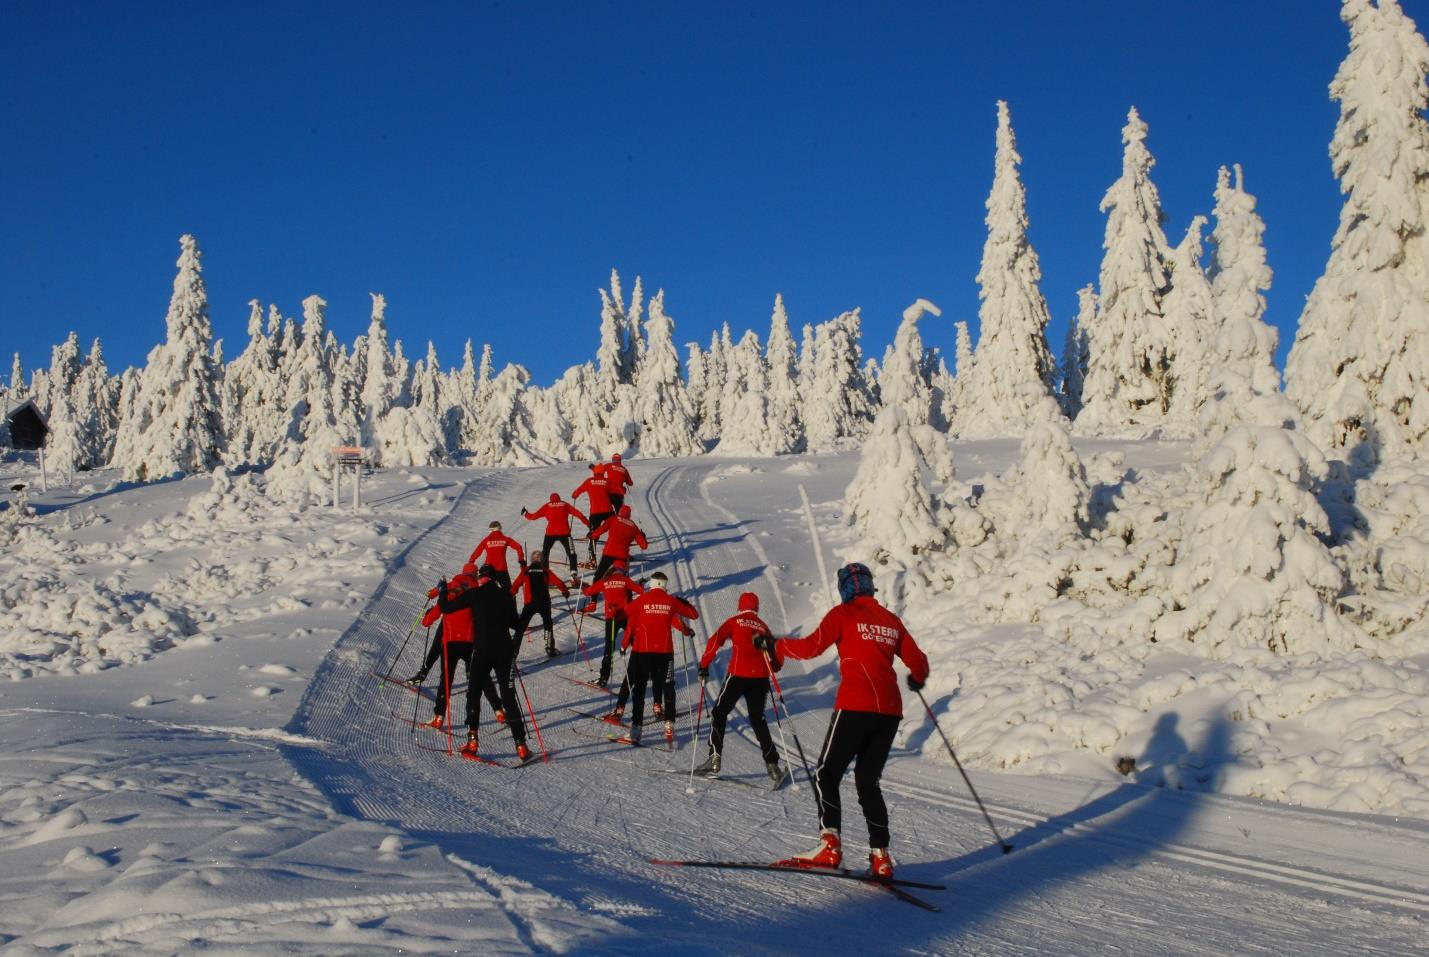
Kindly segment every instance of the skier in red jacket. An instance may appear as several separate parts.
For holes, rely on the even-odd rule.
[[[608,518],[591,530],[592,537],[606,536],[606,543],[594,575],[597,580],[601,578],[614,567],[628,568],[632,542],[642,550],[649,548],[645,534],[630,517],[630,506],[622,505],[617,515]]]
[[[436,623],[436,630],[422,666],[406,683],[412,686],[420,688],[436,661],[447,651],[447,643],[444,617],[435,601],[440,593],[434,587],[426,596],[434,601],[421,619],[421,624],[427,628]],[[448,587],[456,594],[479,585],[483,580],[474,565],[466,563],[458,575],[453,576]],[[505,723],[505,713],[498,699],[496,690],[488,687],[485,691],[486,700],[490,703],[497,723]],[[443,681],[443,688],[439,693],[442,703],[436,710],[439,715],[444,714],[446,681]],[[443,666],[444,678],[455,665],[453,661]],[[469,676],[470,652],[465,657]]]
[[[627,674],[632,704],[630,742],[638,746],[640,741],[646,683],[651,684],[653,700],[663,701],[664,733],[667,741],[674,741],[675,694],[673,668],[674,651],[673,634],[676,629],[686,636],[694,634],[685,622],[699,617],[696,609],[681,597],[669,594],[665,589],[667,578],[661,571],[650,577],[650,586],[645,594],[626,605],[627,631],[621,643],[622,647],[631,649],[631,659]]]
[[[529,565],[524,564],[521,572],[511,587],[512,594],[522,594],[523,608],[514,630],[512,662],[516,661],[525,632],[535,617],[540,616],[543,622],[546,641],[545,648],[548,657],[556,657],[558,653],[554,641],[550,586],[556,586],[564,597],[569,595],[568,588],[562,579],[546,567],[542,555],[534,555]]]
[[[780,765],[765,715],[765,705],[769,691],[770,660],[754,646],[754,638],[773,634],[759,615],[759,598],[755,593],[747,592],[739,596],[738,613],[725,621],[710,638],[700,661],[698,674],[702,684],[707,680],[710,666],[722,645],[727,641],[733,646],[725,680],[711,714],[711,733],[707,760],[695,770],[696,774],[712,776],[719,774],[727,717],[739,700],[744,699],[749,722],[760,748],[767,771],[776,788],[783,783],[786,773]]]
[[[906,681],[912,691],[921,689],[929,674],[929,662],[899,618],[875,600],[872,574],[864,564],[855,563],[840,567],[837,578],[841,604],[829,611],[812,634],[801,638],[755,637],[754,646],[771,654],[776,663],[785,657],[803,659],[815,657],[837,644],[841,676],[830,724],[818,761],[815,784],[821,831],[818,847],[780,863],[800,867],[838,867],[842,863],[840,782],[850,763],[855,762],[855,785],[868,827],[871,873],[877,877],[893,877],[893,862],[888,850],[890,836],[887,811],[880,785],[881,775],[902,717],[902,704],[893,660],[900,657],[910,670]]]
[[[614,510],[618,512],[619,508],[624,504],[626,491],[634,484],[629,472],[623,465],[620,453],[614,453],[610,463],[605,464],[604,471],[607,482],[609,498]]]
[[[584,495],[588,498],[589,529],[587,540],[591,565],[595,564],[595,541],[599,537],[595,529],[616,512],[609,498],[609,483],[605,476],[604,467],[599,463],[591,463],[590,468],[592,474],[572,492],[572,499],[576,499]]]
[[[571,573],[571,585],[575,586],[580,581],[572,539],[571,519],[575,518],[589,529],[591,522],[579,509],[561,499],[558,493],[552,492],[548,502],[537,510],[529,511],[523,507],[520,513],[529,521],[545,519],[547,523],[540,555],[543,564],[549,569],[549,554],[554,544],[558,542],[563,546]]]
[[[515,551],[518,561],[524,562],[525,558],[524,550],[520,543],[504,534],[500,521],[492,521],[489,526],[490,530],[489,534],[479,542],[469,557],[468,561],[479,566],[489,566],[493,571],[493,578],[503,588],[509,590],[511,586],[511,578],[507,567],[506,550],[510,549]]]
[[[473,646],[468,663],[469,683],[466,719],[468,738],[461,751],[464,756],[475,757],[478,752],[478,729],[482,696],[476,690],[486,686],[495,686],[505,707],[506,721],[512,733],[518,759],[524,762],[530,758],[530,751],[525,742],[524,719],[509,676],[515,671],[511,656],[513,647],[511,630],[516,620],[515,603],[510,593],[499,585],[489,567],[482,567],[482,583],[453,596],[445,582],[439,584],[438,607],[447,620],[465,621]]]
[[[583,589],[581,593],[593,599],[588,610],[594,610],[595,598],[600,597],[604,602],[604,649],[597,684],[603,688],[608,686],[614,652],[619,634],[627,624],[625,609],[631,597],[644,593],[644,587],[620,570],[614,570],[605,577],[597,580]]]

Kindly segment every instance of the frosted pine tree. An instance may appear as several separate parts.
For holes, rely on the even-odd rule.
[[[798,388],[799,371],[798,357],[782,295],[776,295],[765,356],[768,379],[768,416],[770,429],[775,437],[774,454],[796,453],[803,451],[805,444],[804,430],[801,412],[802,404]]]
[[[1202,235],[1207,219],[1199,215],[1194,217],[1181,244],[1174,249],[1171,263],[1172,287],[1163,301],[1164,321],[1169,342],[1168,357],[1171,395],[1168,410],[1168,434],[1187,439],[1197,434],[1202,409],[1210,399],[1210,385],[1217,361],[1212,349],[1220,327],[1211,284],[1202,267]]]
[[[173,474],[205,471],[217,465],[224,443],[212,353],[212,332],[209,318],[206,287],[202,277],[201,254],[194,236],[186,235],[180,238],[181,253],[166,321],[167,341],[150,352],[131,414],[121,422],[116,439],[114,462],[129,480],[145,480]]]
[[[813,324],[807,323],[802,326],[798,364],[798,390],[801,397],[811,396],[814,377],[815,337],[815,328]]]
[[[1083,407],[1075,423],[1078,433],[1106,435],[1143,435],[1162,424],[1170,399],[1168,354],[1171,346],[1163,323],[1161,301],[1171,284],[1167,266],[1171,253],[1162,229],[1165,218],[1157,191],[1149,176],[1155,162],[1146,145],[1147,127],[1133,107],[1123,132],[1124,153],[1122,174],[1104,196],[1100,209],[1108,215],[1099,285],[1099,309],[1095,322],[1086,328],[1089,341],[1089,362],[1083,390]]]
[[[700,405],[696,410],[700,438],[707,443],[719,441],[724,423],[722,412],[724,388],[729,372],[732,348],[727,322],[720,330],[712,333],[709,347],[704,356],[704,379]]]
[[[1220,167],[1215,195],[1212,261],[1210,275],[1220,329],[1212,344],[1222,368],[1235,371],[1256,394],[1270,394],[1280,391],[1281,379],[1273,360],[1278,344],[1278,331],[1263,321],[1266,304],[1264,292],[1271,288],[1273,274],[1267,262],[1263,240],[1264,224],[1256,211],[1256,198],[1244,190],[1242,167],[1234,165],[1234,182],[1228,169]]]
[[[720,455],[770,456],[778,453],[783,442],[770,420],[769,377],[757,335],[751,330],[745,333],[731,354],[722,407],[727,410],[727,421],[715,450]]]
[[[334,448],[355,443],[359,427],[355,410],[349,410],[347,422],[341,422],[333,401],[336,388],[333,350],[329,347],[325,326],[326,301],[315,295],[303,299],[304,319],[298,348],[287,360],[288,369],[286,403],[289,409],[288,428],[267,475],[270,488],[283,497],[300,502],[323,499],[329,495],[334,467]]]
[[[1286,393],[1304,413],[1306,433],[1330,453],[1367,462],[1390,458],[1422,456],[1429,443],[1429,208],[1429,125],[1425,118],[1429,46],[1395,0],[1344,0],[1341,16],[1350,28],[1350,49],[1330,87],[1331,98],[1340,104],[1340,117],[1330,147],[1332,165],[1346,198],[1325,272],[1309,295],[1286,367]]]
[[[363,413],[361,423],[361,444],[372,445],[381,420],[396,402],[400,389],[389,344],[386,320],[386,299],[381,293],[371,293],[372,308],[362,356],[360,384]]]
[[[868,433],[874,414],[873,398],[862,368],[860,313],[855,309],[819,325],[814,334],[814,358],[808,395],[820,397],[806,406],[805,425],[809,451],[831,451],[844,439],[861,439]]]
[[[282,437],[287,413],[279,367],[278,343],[273,336],[282,326],[276,307],[270,307],[267,333],[262,326],[263,315],[259,300],[250,301],[249,344],[230,366],[224,381],[224,417],[228,451],[225,460],[231,465],[269,462]]]
[[[9,399],[11,403],[15,404],[29,397],[29,391],[27,387],[20,355],[17,351],[13,355],[9,389]]]
[[[599,373],[590,362],[568,369],[552,387],[551,391],[555,398],[560,419],[567,424],[569,431],[569,457],[576,460],[602,459],[607,455],[610,442],[603,420],[592,399],[599,387]]]
[[[1038,257],[1029,240],[1025,189],[1018,171],[1020,161],[1006,103],[999,100],[994,182],[986,203],[988,233],[977,278],[980,288],[980,335],[970,383],[961,396],[965,407],[962,434],[973,438],[1022,434],[1031,423],[1033,406],[1040,405],[1040,397],[1054,395],[1055,364],[1045,336],[1050,313],[1039,287],[1041,276]]]
[[[529,372],[519,365],[509,364],[492,379],[486,400],[478,411],[471,464],[486,466],[511,465],[523,466],[546,464],[549,460],[537,450],[531,420],[524,402],[524,393],[530,378]]]
[[[1063,542],[1079,537],[1083,528],[1088,524],[1091,494],[1085,468],[1073,446],[1067,422],[1055,400],[1045,396],[1031,414],[1034,420],[1025,433],[1021,446],[1021,459],[1017,467],[1004,475],[1004,482],[1014,490],[1019,512],[1013,528],[1020,537],[1039,531],[1049,534],[1054,541]],[[1003,519],[999,527],[1006,527],[1008,523]]]
[[[640,428],[638,441],[641,454],[647,457],[675,457],[696,455],[703,451],[698,433],[695,414],[685,390],[673,337],[674,323],[664,310],[664,289],[651,298],[646,326],[648,341],[636,384],[635,416]]]
[[[1065,341],[1061,369],[1061,402],[1067,418],[1076,419],[1082,407],[1083,388],[1089,360],[1088,352],[1089,346],[1086,328],[1095,321],[1097,299],[1093,286],[1087,285],[1078,291],[1079,308],[1077,314],[1069,325]]]
[[[118,382],[109,375],[100,340],[96,337],[76,379],[72,392],[82,454],[75,466],[81,469],[99,468],[110,460],[118,426]]]
[[[77,333],[71,331],[63,343],[52,348],[51,361],[48,374],[44,380],[41,388],[37,389],[35,399],[40,411],[47,416],[56,405],[60,395],[70,396],[81,369],[81,352]]]
[[[74,473],[88,457],[70,393],[66,390],[56,388],[51,393],[51,407],[46,417],[49,432],[45,441],[45,462],[47,469],[67,483],[72,483]]]
[[[702,438],[704,433],[704,425],[700,418],[700,412],[703,407],[707,381],[706,354],[697,342],[690,342],[685,345],[687,351],[686,372],[686,391],[697,419],[696,426]]]
[[[934,504],[923,478],[923,458],[901,406],[888,403],[880,410],[864,443],[857,471],[844,496],[844,517],[857,528],[877,560],[890,559],[905,566],[913,566],[919,554],[944,543],[945,537],[935,516]]]
[[[643,285],[641,277],[637,275],[626,314],[625,337],[625,351],[621,365],[625,371],[625,381],[634,383],[647,348],[645,333],[642,326],[643,305]]]
[[[629,381],[631,370],[628,366],[632,358],[628,338],[628,322],[618,272],[611,270],[611,291],[599,290],[602,306],[599,344],[596,356],[596,364],[603,400],[607,406],[612,405],[617,385]]]
[[[923,462],[929,467],[938,481],[945,484],[953,479],[954,471],[951,447],[945,434],[933,425],[941,418],[941,410],[934,408],[935,396],[927,375],[929,369],[935,367],[919,333],[917,323],[927,312],[939,317],[942,313],[934,303],[921,298],[905,309],[893,343],[888,347],[880,374],[880,398],[882,406],[897,406],[903,413],[903,425],[917,442]]]

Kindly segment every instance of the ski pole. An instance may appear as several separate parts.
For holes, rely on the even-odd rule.
[[[922,693],[921,688],[915,691],[922,702],[929,717],[932,721],[969,790],[977,804],[1003,853],[1008,855],[1013,849],[1013,845],[1004,841],[998,832],[986,808],[981,800],[935,715]]]
[[[771,698],[771,703],[776,719],[776,724],[780,737],[780,741],[786,764],[792,768],[792,762],[790,758],[790,751],[778,700]],[[797,790],[799,786],[796,777],[790,773],[791,790]]]
[[[549,762],[550,758],[547,750],[544,745],[543,740],[531,701],[524,685],[524,680],[517,665],[513,661],[513,668],[520,686],[538,743],[541,750],[543,762]]]
[[[427,608],[424,608],[422,613],[415,618],[407,634],[397,652],[393,657],[390,662],[386,663],[378,670],[378,674],[384,677],[390,675],[390,667],[394,666],[400,659],[416,628],[420,623],[421,618],[426,614]]]
[[[583,604],[580,600],[580,595],[578,591],[569,597],[576,602],[576,608],[579,614],[569,611],[570,607],[568,604],[568,615],[574,625],[577,646],[580,650],[590,672],[594,671],[589,652],[584,644],[582,630],[582,626],[584,615]]]
[[[806,756],[792,723],[792,715],[790,715],[790,734],[793,738],[798,753],[807,778],[813,787],[816,795],[816,812],[817,810],[817,786],[813,775],[809,768]],[[769,670],[769,675],[777,700],[787,714],[788,706],[782,692],[782,688],[777,678],[771,657],[768,651],[762,651]],[[782,720],[778,716],[778,710],[776,707],[776,720],[779,720],[782,734]]]
[[[686,791],[687,794],[694,794],[693,779],[697,757],[702,721],[702,715],[704,703],[704,695],[706,679],[700,678],[700,693],[697,708],[697,715],[695,725],[694,738],[692,743],[691,766],[689,780]]]
[[[453,747],[451,729],[451,680],[455,664],[449,660],[447,643],[443,639],[442,650],[442,657],[443,677],[445,692],[444,702],[445,706],[445,729],[448,743],[447,752],[449,756],[453,754]],[[470,676],[468,668],[468,682],[470,685]]]
[[[412,727],[411,726],[410,736],[415,737],[420,704],[423,698],[419,687],[414,697]],[[427,625],[426,636],[423,647],[422,658],[423,665],[425,665],[431,640],[431,626]]]

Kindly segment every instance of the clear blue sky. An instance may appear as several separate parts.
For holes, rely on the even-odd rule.
[[[1218,165],[1241,163],[1264,218],[1275,281],[1269,313],[1287,349],[1302,302],[1326,260],[1341,200],[1325,153],[1337,114],[1326,89],[1348,45],[1334,0],[1198,0],[1194,3],[1065,2],[867,4],[471,3],[66,3],[11,0],[0,11],[0,160],[5,196],[0,234],[0,349],[35,367],[70,330],[102,338],[113,370],[138,362],[161,337],[181,233],[194,232],[203,249],[214,324],[231,357],[242,347],[251,297],[297,316],[305,295],[327,298],[331,327],[348,343],[367,326],[371,290],[387,294],[390,329],[416,358],[432,338],[444,365],[456,364],[465,338],[492,342],[498,362],[521,361],[542,385],[596,352],[599,299],[612,267],[665,292],[679,341],[705,341],[721,321],[765,335],[775,292],[783,292],[795,327],[862,306],[866,349],[880,356],[904,307],[921,295],[944,307],[944,319],[924,322],[925,340],[951,353],[954,319],[975,321],[985,199],[991,182],[997,98],[1010,101],[1057,353],[1081,285],[1096,281],[1105,222],[1097,203],[1120,171],[1120,130],[1133,103],[1146,120],[1173,244],[1196,212],[1209,214]],[[1429,0],[1403,2],[1422,29],[1429,24]]]

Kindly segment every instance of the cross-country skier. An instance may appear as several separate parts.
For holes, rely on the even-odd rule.
[[[663,702],[664,732],[667,741],[673,742],[675,708],[673,632],[677,630],[686,636],[694,634],[685,621],[699,618],[697,610],[681,597],[666,592],[667,578],[663,572],[656,572],[650,578],[650,586],[644,594],[626,605],[627,631],[622,640],[622,648],[632,649],[628,672],[632,709],[630,739],[633,744],[640,744],[646,682],[652,685],[652,698],[657,702]]]
[[[445,652],[447,645],[443,616],[435,601],[439,590],[433,587],[426,596],[434,601],[421,620],[421,624],[426,628],[436,623],[436,631],[423,664],[407,683],[414,687],[420,687],[436,662]],[[480,582],[477,567],[467,562],[459,574],[453,577],[448,587],[460,591],[479,586]],[[494,690],[488,686],[485,690],[486,697],[492,708],[498,723],[505,722],[504,712]],[[445,697],[437,709],[439,716],[445,712]],[[444,680],[440,695],[444,696],[447,684]],[[448,674],[445,665],[443,675]]]
[[[491,521],[489,534],[479,542],[471,554],[468,561],[483,567],[489,566],[492,570],[492,576],[502,588],[509,590],[511,586],[511,579],[507,566],[506,550],[510,549],[515,551],[518,561],[525,561],[525,552],[520,543],[504,534],[500,521]]]
[[[552,491],[548,502],[537,510],[529,511],[523,507],[520,513],[529,521],[545,519],[547,523],[540,555],[543,564],[549,567],[549,554],[554,544],[558,542],[563,546],[571,573],[571,585],[576,586],[580,579],[572,539],[571,518],[576,519],[589,528],[592,523],[579,509],[561,499],[558,493]]]
[[[593,610],[597,596],[603,600],[604,634],[604,647],[597,684],[602,687],[607,687],[609,683],[613,658],[619,634],[627,624],[625,609],[631,597],[644,593],[644,586],[629,577],[623,570],[617,569],[583,589],[582,594],[593,599],[587,609]],[[625,686],[627,697],[629,686]]]
[[[546,638],[545,650],[548,657],[556,657],[558,653],[554,641],[550,586],[556,586],[563,596],[569,596],[569,591],[564,581],[545,566],[542,555],[533,555],[528,566],[523,562],[522,571],[511,587],[512,594],[522,594],[523,607],[514,631],[512,660],[516,661],[526,631],[533,619],[538,616],[542,619]]]
[[[620,453],[614,453],[610,462],[605,465],[604,472],[607,482],[609,498],[614,510],[618,512],[619,508],[624,504],[625,493],[634,484],[629,472],[623,465]]]
[[[841,678],[830,723],[818,760],[815,787],[821,829],[818,847],[780,863],[800,867],[838,867],[842,863],[840,782],[850,763],[855,762],[854,775],[858,798],[866,819],[869,835],[871,874],[891,879],[894,865],[888,850],[890,835],[887,811],[879,781],[903,713],[893,660],[900,657],[910,670],[906,681],[911,690],[921,689],[929,674],[929,662],[899,618],[876,601],[872,573],[863,563],[853,563],[838,569],[837,580],[841,603],[826,614],[814,632],[802,638],[756,637],[754,644],[778,661],[782,658],[810,659],[837,644]]]
[[[755,637],[772,635],[769,628],[759,615],[759,598],[755,593],[747,592],[739,596],[738,613],[725,621],[711,636],[700,661],[698,674],[702,684],[707,680],[710,666],[722,645],[729,640],[732,650],[726,677],[711,714],[711,733],[707,760],[694,771],[698,774],[711,775],[719,774],[727,717],[740,698],[744,699],[750,725],[756,736],[768,774],[777,788],[786,774],[780,765],[765,715],[765,704],[769,690],[770,660],[753,645]]]
[[[474,640],[468,666],[470,685],[468,692],[466,722],[469,738],[461,750],[464,755],[477,755],[481,696],[475,690],[494,681],[505,707],[506,722],[512,732],[518,758],[523,762],[531,756],[525,741],[524,720],[509,677],[512,670],[512,629],[517,619],[512,595],[495,580],[494,569],[482,567],[482,583],[451,598],[445,582],[439,583],[438,606],[448,620],[461,621]]]
[[[595,543],[598,536],[595,528],[617,513],[609,498],[609,486],[602,463],[591,463],[590,468],[592,474],[573,491],[571,498],[576,499],[584,495],[588,498],[589,529],[587,540],[591,565],[595,565]]]
[[[628,568],[632,542],[643,551],[649,547],[645,534],[630,517],[631,511],[630,506],[622,505],[617,515],[608,518],[592,530],[591,535],[596,538],[604,536],[606,540],[599,564],[593,577],[597,580],[604,577],[613,567]]]

